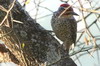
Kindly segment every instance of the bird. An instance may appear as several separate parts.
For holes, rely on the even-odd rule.
[[[78,17],[78,14],[74,12],[73,8],[71,7],[72,6],[67,3],[62,3],[64,4],[61,4],[57,11],[54,12],[51,20],[51,26],[53,30],[53,31],[58,39],[59,39],[64,43],[62,44],[65,51],[67,51],[68,54],[69,52],[69,50],[72,44],[74,43],[75,46],[76,42],[77,30],[77,23],[74,17],[74,15],[77,15]]]

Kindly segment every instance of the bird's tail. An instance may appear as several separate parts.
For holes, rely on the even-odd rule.
[[[67,39],[63,44],[64,49],[69,53],[69,50],[72,44],[71,41],[67,41]]]

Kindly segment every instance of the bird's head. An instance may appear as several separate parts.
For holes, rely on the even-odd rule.
[[[79,14],[75,13],[73,9],[69,4],[65,3],[66,4],[61,4],[57,12],[59,13],[59,16],[70,16],[77,15]]]

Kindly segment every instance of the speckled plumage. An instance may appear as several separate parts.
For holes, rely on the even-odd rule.
[[[75,45],[76,39],[77,25],[76,21],[73,16],[72,14],[72,16],[68,15],[67,16],[63,15],[60,17],[59,16],[58,12],[54,12],[53,17],[52,15],[51,25],[54,32],[58,39],[61,39],[59,40],[63,41],[63,45],[66,51],[67,49],[69,51],[70,46],[74,43]]]

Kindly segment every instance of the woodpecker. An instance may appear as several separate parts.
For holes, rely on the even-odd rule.
[[[68,3],[63,3],[65,4],[61,4],[57,11],[54,12],[51,20],[51,25],[54,32],[57,38],[61,40],[63,43],[64,44],[62,44],[64,49],[69,53],[69,49],[72,44],[74,43],[75,46],[76,40],[77,26],[77,24],[75,18],[74,19],[73,15],[79,15],[75,13],[73,9]]]

